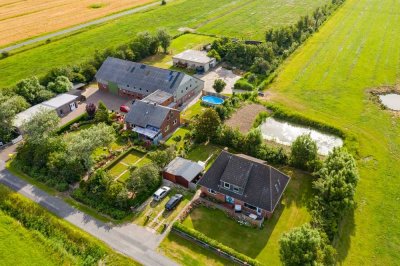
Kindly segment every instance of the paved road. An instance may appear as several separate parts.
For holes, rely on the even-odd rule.
[[[125,16],[137,13],[148,9],[155,6],[160,5],[160,1],[156,1],[147,5],[142,6],[108,16],[75,26],[59,31],[49,34],[38,37],[28,40],[9,46],[0,49],[0,53],[6,51],[8,52],[15,49],[20,48],[27,45],[33,44],[37,42],[44,41],[48,39],[70,33],[92,26],[96,25]],[[166,1],[169,2],[173,0]]]
[[[72,207],[59,198],[50,195],[15,176],[5,169],[5,163],[0,160],[0,183],[4,184],[23,195],[38,203],[55,214],[85,231],[109,245],[113,249],[128,256],[145,265],[153,266],[164,265],[169,266],[177,265],[176,263],[156,252],[156,249],[163,236],[154,234],[139,226],[132,224],[128,224],[117,226],[111,226],[100,221]]]

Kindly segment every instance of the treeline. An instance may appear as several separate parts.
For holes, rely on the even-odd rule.
[[[92,81],[97,71],[106,58],[110,56],[133,61],[139,61],[149,56],[156,54],[160,47],[166,52],[170,44],[171,36],[163,29],[159,29],[156,34],[151,34],[147,32],[140,33],[131,41],[115,48],[108,48],[103,51],[96,51],[91,59],[81,64],[77,65],[58,67],[52,69],[42,77],[38,78],[34,76],[18,81],[15,86],[8,88],[4,88],[0,90],[0,115],[1,121],[5,121],[5,126],[0,129],[0,141],[5,143],[11,140],[15,130],[12,124],[16,114],[24,110],[30,106],[43,102],[53,97],[57,94],[66,92],[73,88],[72,83],[86,83]],[[17,100],[19,108],[12,107]]]
[[[125,257],[114,252],[89,236],[73,227],[67,223],[49,213],[37,204],[26,199],[14,192],[3,186],[0,186],[0,210],[17,221],[27,229],[36,232],[45,239],[51,254],[52,252],[57,254],[61,260],[67,263],[71,260],[74,265],[97,265],[101,264],[112,265],[136,265],[137,263]]]
[[[270,28],[265,35],[265,42],[257,45],[247,44],[242,41],[226,38],[222,38],[214,41],[211,46],[212,50],[208,53],[223,60],[231,65],[243,70],[250,71],[259,75],[267,76],[275,70],[282,60],[289,56],[292,52],[310,36],[319,29],[320,25],[346,0],[332,0],[330,3],[316,9],[311,16],[302,16],[296,24],[276,29]]]

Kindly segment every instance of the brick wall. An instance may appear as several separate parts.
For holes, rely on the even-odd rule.
[[[178,110],[172,109],[171,109],[167,119],[162,123],[161,128],[163,138],[173,133],[180,125],[180,113]],[[176,119],[176,123],[174,126],[174,122]]]

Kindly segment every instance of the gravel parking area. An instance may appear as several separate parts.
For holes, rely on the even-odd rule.
[[[226,82],[226,86],[223,92],[221,93],[226,94],[232,94],[233,90],[233,87],[236,81],[242,77],[240,76],[235,74],[230,70],[220,67],[217,68],[212,70],[203,75],[196,75],[196,76],[205,82],[204,89],[205,91],[216,92],[213,88],[214,81],[217,79],[221,79],[225,81]]]

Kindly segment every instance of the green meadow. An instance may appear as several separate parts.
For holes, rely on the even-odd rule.
[[[293,23],[301,16],[310,12],[322,3],[328,2],[328,0],[320,0],[316,1],[310,0],[303,1],[297,0],[289,0],[279,1],[280,8],[276,8],[277,2],[272,1],[250,0],[205,0],[201,1],[191,0],[176,0],[164,6],[158,6],[142,12],[115,20],[93,28],[89,28],[69,36],[16,54],[4,59],[0,60],[0,72],[1,76],[0,87],[11,86],[21,79],[34,75],[42,75],[53,67],[76,64],[80,63],[92,57],[95,51],[123,44],[132,39],[140,31],[154,31],[158,28],[163,27],[169,30],[174,35],[180,33],[179,29],[186,28],[199,29],[200,32],[214,34],[262,39],[263,32],[268,28],[274,26]]]
[[[360,179],[356,195],[357,207],[355,211],[347,214],[342,224],[340,236],[334,243],[338,250],[339,262],[344,265],[397,265],[400,260],[400,141],[400,117],[382,108],[371,99],[368,89],[385,85],[393,85],[399,82],[400,72],[400,2],[385,0],[347,0],[342,8],[282,66],[276,80],[269,89],[272,101],[297,111],[312,119],[316,119],[340,128],[355,135],[358,141],[359,147],[357,156],[360,173]]]

